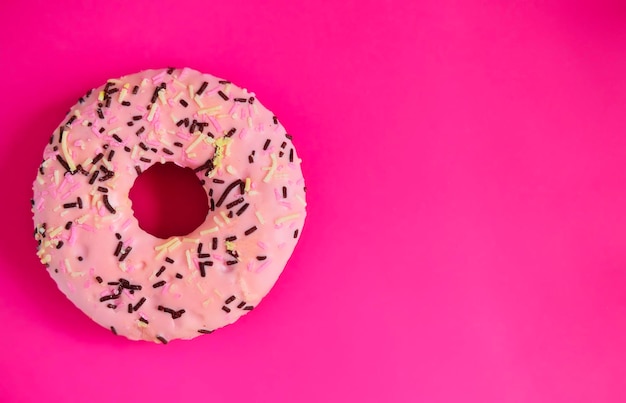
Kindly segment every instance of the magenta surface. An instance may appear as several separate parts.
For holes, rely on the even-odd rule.
[[[354,1],[172,2],[139,0],[98,2],[5,1],[0,4],[0,72],[3,94],[0,98],[0,170],[4,186],[0,200],[4,221],[0,237],[0,346],[0,401],[198,401],[261,402],[626,402],[626,213],[626,7],[620,0],[576,1]],[[259,307],[234,325],[192,341],[158,345],[117,338],[87,318],[60,294],[35,255],[29,197],[44,145],[71,105],[88,89],[120,75],[171,65],[190,67],[226,78],[253,91],[294,136],[307,181],[308,215],[301,241],[277,285]]]

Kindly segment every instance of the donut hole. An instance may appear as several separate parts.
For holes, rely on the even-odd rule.
[[[200,181],[192,169],[181,167],[173,163],[169,162],[164,164],[156,163],[139,175],[130,191],[129,196],[132,203],[132,209],[141,229],[156,237],[164,239],[174,236],[184,236],[189,234],[199,227],[205,220],[209,210],[208,197]]]

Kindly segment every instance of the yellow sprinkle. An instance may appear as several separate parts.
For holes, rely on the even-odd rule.
[[[198,131],[197,131],[193,134],[197,137],[196,138],[185,150],[188,155],[196,146],[202,142],[202,138],[203,138],[202,134]]]
[[[59,170],[55,170],[54,173],[54,181],[57,188],[60,182],[60,175]]]
[[[184,237],[183,240],[183,242],[187,242],[194,243],[198,244],[200,241],[200,239],[196,238],[192,238]]]
[[[104,91],[100,91],[98,95],[98,101],[103,101],[104,99],[105,93]]]
[[[263,180],[263,182],[268,183],[271,179],[277,168],[278,162],[277,163],[277,158],[275,152],[270,155],[272,162],[272,163],[266,176]]]
[[[45,180],[40,176],[38,174],[37,179],[37,180],[40,185],[44,185],[45,184]]]
[[[72,269],[68,258],[65,258],[64,261],[65,266],[67,270],[67,271],[71,273],[72,271]]]
[[[204,108],[204,105],[201,100],[196,94],[193,98],[193,99],[200,108]]]
[[[236,250],[235,249],[235,245],[234,243],[230,241],[226,241],[225,244],[226,249],[230,251]]]
[[[296,199],[304,206],[308,205],[307,204],[306,202],[300,195],[296,194]]]
[[[228,173],[234,176],[238,176],[238,174],[236,170],[232,165],[228,165],[226,169]]]
[[[165,105],[167,102],[165,95],[165,90],[162,89],[158,91],[158,97],[162,104],[163,105]]]
[[[261,211],[256,211],[255,214],[257,218],[262,225],[265,224],[265,221],[263,217],[260,212]]]
[[[75,111],[74,109],[74,114],[77,118],[81,117],[81,113],[80,110],[76,109]]]
[[[105,167],[111,171],[113,171],[114,170],[111,164],[112,163],[107,160],[109,159],[104,159],[104,157],[101,161]]]
[[[136,321],[138,327],[143,328],[149,327],[148,326],[148,324],[142,321],[138,320],[137,319],[137,323]]]
[[[93,174],[94,171],[98,169],[97,165],[93,164],[89,171],[90,176],[92,174]]]
[[[206,108],[198,110],[197,114],[198,113],[200,115],[204,114],[209,115],[213,115],[220,111],[222,107],[221,105],[217,105],[215,106]]]
[[[158,104],[154,103],[156,104],[153,104],[148,115],[147,120],[150,122],[152,122],[153,119],[157,109],[158,109]]]
[[[91,204],[92,208],[93,206],[94,208],[99,200],[99,196],[100,197],[99,193],[97,193],[92,196]]]
[[[135,145],[132,150],[131,154],[131,158],[132,160],[136,160],[137,159],[138,149],[139,151],[139,146],[137,145]]]
[[[216,216],[213,217],[215,223],[219,226],[221,227],[225,225],[219,220],[220,219]]]
[[[245,191],[246,193],[250,191],[251,183],[251,177],[250,179],[249,177],[245,179],[244,193]]]
[[[49,263],[52,259],[51,255],[49,254],[45,255],[41,260],[41,263],[44,264]]]
[[[197,156],[197,154],[195,153],[191,153],[186,156],[191,159],[195,159]]]
[[[151,81],[146,78],[144,78],[141,83],[140,86],[145,87],[143,86],[149,85],[147,84]]]
[[[171,112],[170,117],[173,123],[176,123],[180,120],[172,113]]]
[[[178,241],[178,237],[174,237],[165,243],[159,246],[156,246],[155,249],[157,251],[163,250],[168,248],[171,245],[177,241]]]
[[[220,214],[224,220],[226,224],[230,224],[231,221],[223,210],[222,212],[221,210]]]
[[[126,262],[120,262],[118,266],[119,266],[120,270],[124,271],[122,272],[127,272]]]
[[[37,252],[37,256],[41,257],[41,255],[43,255],[46,251],[45,244],[44,247],[39,249]]]
[[[71,172],[76,170],[76,165],[69,152],[67,144],[67,140],[69,136],[69,129],[65,134],[62,139],[62,150],[67,163],[70,168]]]
[[[62,217],[67,216],[65,215],[69,214],[69,210],[65,210],[59,215]]]
[[[226,83],[223,88],[223,92],[227,95],[230,95],[230,92],[232,84],[230,83]]]
[[[81,124],[83,126],[88,126],[89,122],[90,121],[84,120],[83,120]]]
[[[81,272],[83,271],[79,272],[72,272],[71,275],[73,277],[77,277],[86,275],[85,274],[85,272]]]
[[[289,215],[276,219],[275,222],[276,225],[280,225],[281,224],[297,218],[301,216],[300,215],[299,213],[297,213]]]
[[[86,214],[77,219],[77,223],[82,224],[87,221],[90,217],[90,215],[88,214]]]
[[[176,241],[166,249],[170,252],[171,252],[178,248],[182,243],[179,238],[176,238]]]
[[[192,100],[195,96],[194,91],[195,93],[193,85],[189,85],[188,89],[189,91],[189,96]]]
[[[128,89],[130,84],[128,83],[126,83],[120,91],[119,97],[118,100],[119,103],[123,102],[128,92]]]
[[[121,127],[116,127],[118,128],[113,129],[108,132],[108,135],[112,136],[113,135],[117,133],[121,130]]]
[[[63,229],[63,228],[64,227],[60,226],[56,228],[49,233],[49,236],[52,238],[56,237]]]
[[[252,129],[253,127],[253,122],[251,117],[249,115],[247,118],[248,127]]]
[[[220,227],[216,226],[209,229],[205,230],[204,230],[200,232],[200,235],[206,235],[210,233],[218,232]]]
[[[187,264],[190,271],[193,271],[194,268],[191,256],[191,250],[187,249],[185,252]]]

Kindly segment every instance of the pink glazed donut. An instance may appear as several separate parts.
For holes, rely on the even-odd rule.
[[[65,121],[56,129],[44,151],[43,160],[33,187],[32,209],[39,257],[62,292],[81,310],[99,324],[130,339],[165,343],[173,339],[190,339],[234,322],[256,306],[276,282],[294,249],[305,220],[305,187],[299,160],[290,136],[272,113],[262,106],[253,94],[227,81],[187,68],[150,70],[108,81],[104,86],[90,91],[71,109]],[[129,192],[137,176],[154,164],[168,162],[194,169],[208,195],[209,213],[199,228],[185,236],[160,239],[143,231],[133,213]]]

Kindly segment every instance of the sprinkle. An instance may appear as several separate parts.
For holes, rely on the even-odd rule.
[[[273,153],[270,156],[272,161],[272,165],[270,167],[267,175],[266,176],[263,180],[263,182],[268,183],[271,179],[277,168],[277,160],[276,155],[277,154]]]
[[[175,276],[176,278],[181,279],[184,277],[179,273],[178,272]]]
[[[294,160],[294,149],[292,149],[294,148],[290,149],[289,156],[289,162],[293,162]]]
[[[232,165],[228,165],[226,169],[226,171],[230,174],[234,176],[237,176],[238,174],[236,170]]]
[[[220,214],[224,220],[226,224],[230,224],[230,220],[229,218],[224,211],[221,211]]]
[[[138,93],[139,88],[140,87],[136,85],[133,87],[132,94],[135,95]]]
[[[73,203],[67,203],[63,204],[63,208],[73,208],[77,206],[77,203],[75,202],[71,202]]]
[[[252,306],[247,306],[242,309],[244,310],[249,310],[247,311],[252,310],[253,310],[254,307]]]
[[[267,150],[267,149],[269,146],[271,142],[271,140],[269,139],[267,139],[264,144],[263,149],[263,150]]]
[[[136,131],[136,135],[138,136],[144,132],[145,131],[145,127],[143,126]]]
[[[283,198],[287,198],[287,189],[284,185],[282,188],[282,192]]]
[[[99,186],[98,185],[97,190],[103,193],[107,193],[108,191],[109,190],[105,187]]]
[[[193,134],[197,136],[195,140],[188,146],[186,150],[185,150],[188,155],[196,146],[202,142],[203,138],[200,132],[197,131]]]
[[[224,136],[228,138],[233,136],[236,132],[236,129],[235,128],[232,128],[227,132],[228,133]]]
[[[123,242],[119,241],[114,252],[114,256],[119,256],[120,253],[123,246]]]
[[[175,238],[175,241],[166,249],[170,252],[171,252],[179,247],[182,243],[179,238]]]
[[[204,108],[204,105],[199,96],[198,97],[197,95],[193,97],[193,99],[200,108]]]
[[[233,265],[239,262],[237,261],[227,261],[226,264],[230,266],[231,265]]]
[[[276,225],[280,225],[281,224],[297,218],[301,216],[300,215],[299,213],[297,213],[289,215],[276,219],[275,222]]]
[[[122,141],[122,140],[117,134],[113,134],[112,136],[116,141],[121,143]]]
[[[219,207],[221,206],[230,192],[242,182],[240,178],[232,183],[227,187],[222,195],[218,201],[217,200],[216,206]]]
[[[217,105],[212,107],[200,109],[196,112],[200,115],[205,115],[203,114],[210,115],[214,115],[218,113],[221,109],[222,107],[221,105]]]
[[[110,150],[109,154],[107,158],[107,161],[111,162],[113,158],[115,153],[115,150]]]
[[[117,213],[116,212],[116,211],[111,205],[108,199],[108,195],[106,193],[102,198],[104,204],[107,210],[113,214]]]
[[[166,284],[166,282],[164,281],[160,281],[152,285],[153,288],[158,288]]]
[[[166,249],[177,241],[179,241],[177,237],[174,237],[165,243],[159,246],[156,246],[155,249],[156,251],[160,251]]]
[[[250,228],[243,233],[247,236],[251,234],[258,229],[256,228],[258,227],[254,226]]]
[[[120,257],[119,261],[121,262],[125,260],[125,259],[132,250],[132,247],[128,246]]]
[[[201,231],[200,234],[201,235],[206,235],[210,233],[218,232],[219,231],[219,227],[217,226],[210,228],[206,230]]]
[[[298,201],[304,206],[308,205],[307,204],[306,202],[300,195],[296,194],[296,196],[295,196]]]
[[[89,181],[89,184],[93,185],[95,181],[99,174],[99,171],[95,171]]]
[[[245,201],[243,197],[241,197],[232,202],[227,204],[226,207],[228,209],[229,209]]]
[[[165,260],[167,263],[173,264],[174,262],[174,260],[169,257],[166,257]]]
[[[164,344],[167,344],[168,342],[164,337],[160,336],[156,336],[156,338]]]
[[[222,310],[223,310],[228,313],[232,310],[231,309],[225,306],[222,306]]]
[[[173,142],[174,146],[178,147],[182,147],[183,145],[182,143],[178,142],[174,142],[174,144]]]
[[[141,156],[140,161],[147,163],[150,163],[151,161],[150,159],[143,157],[142,158]]]
[[[140,317],[139,320],[140,321],[146,324],[149,324],[149,321],[146,319],[142,317]]]
[[[184,237],[182,241],[183,242],[195,243],[199,243],[201,239],[195,238]]]
[[[103,279],[99,276],[97,276],[95,277],[97,282],[101,284],[103,281]]]
[[[294,233],[293,237],[296,238],[297,238],[299,233],[299,229],[296,229],[294,232]]]
[[[116,331],[115,327],[111,326],[110,329],[114,335],[117,335],[117,331]]]
[[[175,153],[170,150],[166,148],[163,148],[162,150],[165,154],[172,155]]]
[[[260,212],[261,211],[256,211],[255,214],[257,218],[262,225],[265,224],[265,221],[263,217]]]
[[[205,334],[209,334],[213,332],[214,331],[202,329],[198,329],[198,333]]]
[[[93,164],[95,164],[99,162],[104,156],[104,154],[102,153],[100,153],[93,158],[92,163]]]
[[[234,301],[236,298],[233,294],[232,296],[227,299],[226,298],[225,304],[227,305]]]
[[[244,192],[246,192],[246,193],[250,191],[251,183],[251,177],[250,179],[249,177],[245,179]]]
[[[154,276],[159,277],[163,272],[166,269],[165,266],[161,266],[161,267]]]
[[[230,98],[224,94],[225,93],[220,90],[219,89],[218,94],[223,100],[227,100]]]
[[[152,122],[153,119],[157,109],[158,109],[158,105],[157,104],[153,104],[148,115],[147,120],[150,122]]]
[[[238,308],[240,309],[246,305],[246,303],[247,302],[243,301],[237,305],[237,309]]]
[[[191,272],[194,268],[191,256],[191,252],[189,249],[185,251],[186,258],[188,267]]]
[[[135,166],[135,170],[138,176],[139,175],[143,172],[142,171],[141,168],[139,166]]]
[[[145,303],[146,299],[145,297],[142,297],[132,309],[134,310],[132,311],[136,311]]]
[[[68,221],[65,226],[65,229],[68,230],[72,227],[73,222],[72,221]]]

